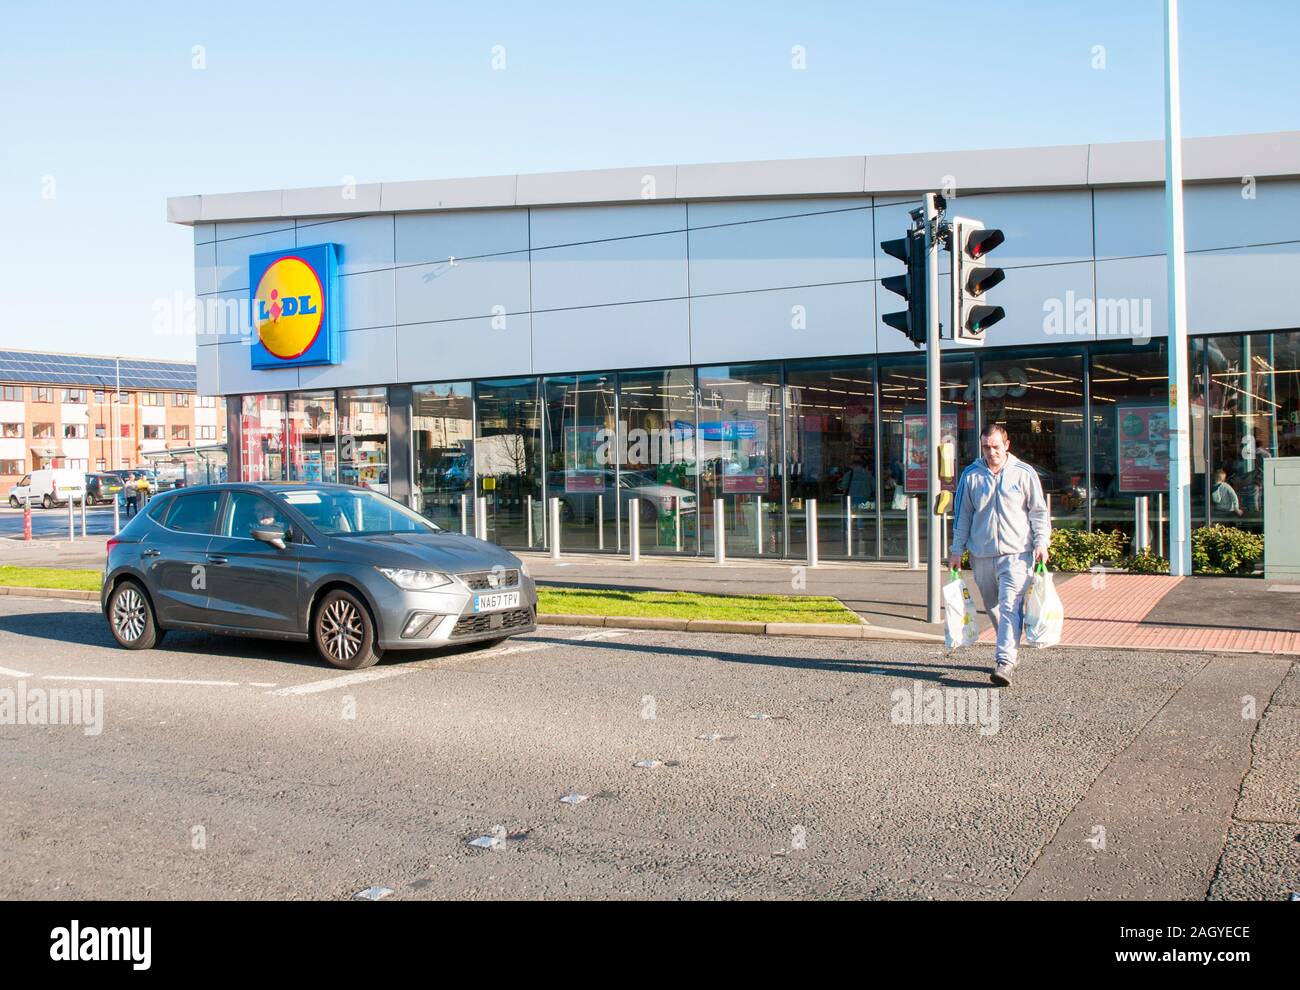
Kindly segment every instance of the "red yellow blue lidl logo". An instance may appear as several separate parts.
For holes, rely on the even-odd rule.
[[[337,307],[333,291],[337,278],[337,247],[333,244],[322,244],[291,250],[250,256],[251,311],[253,326],[252,368],[256,369],[338,363]]]

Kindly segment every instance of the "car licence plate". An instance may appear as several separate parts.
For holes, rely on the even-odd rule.
[[[474,602],[474,612],[479,613],[519,607],[519,591],[502,593],[475,595]]]

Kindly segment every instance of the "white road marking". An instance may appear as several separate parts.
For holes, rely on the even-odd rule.
[[[272,688],[277,686],[278,682],[247,682],[248,686],[255,687]]]
[[[24,678],[33,676],[32,674],[3,667],[0,667],[0,675],[20,678]]]
[[[409,669],[395,668],[382,668],[384,669],[365,670],[343,675],[329,679],[305,683],[268,692],[275,696],[287,696],[311,694],[378,680],[409,673]]]
[[[45,675],[42,679],[61,681],[74,681],[181,685],[189,686],[240,686],[240,682],[234,681],[179,679],[126,677],[71,675]]]

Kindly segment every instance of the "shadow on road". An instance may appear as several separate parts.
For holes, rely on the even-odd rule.
[[[619,642],[614,640],[559,639],[554,642],[572,646],[631,652],[651,652],[667,655],[711,659],[725,662],[808,670],[863,674],[873,672],[904,677],[910,680],[926,680],[958,686],[987,686],[987,677],[991,664],[982,666],[916,662],[896,660],[836,660],[786,656],[777,656],[718,650],[709,650]],[[973,684],[968,679],[951,676],[959,672],[980,674],[980,679]]]

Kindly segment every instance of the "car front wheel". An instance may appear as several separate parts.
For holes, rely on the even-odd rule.
[[[16,509],[20,507],[20,503],[16,496],[11,495],[9,498],[9,503],[10,507]]]
[[[360,670],[374,665],[381,658],[381,651],[376,648],[374,624],[364,603],[353,593],[339,589],[329,592],[320,603],[313,624],[313,641],[322,658],[335,667],[348,670]]]
[[[109,598],[108,615],[111,632],[118,644],[128,649],[138,650],[154,648],[163,638],[166,632],[158,628],[151,604],[142,589],[136,582],[128,580],[120,583]]]

